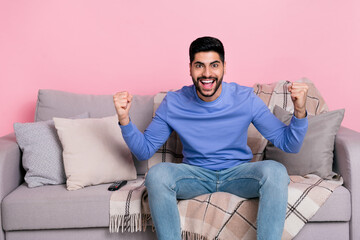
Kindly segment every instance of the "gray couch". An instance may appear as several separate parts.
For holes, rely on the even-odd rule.
[[[22,154],[16,141],[14,133],[0,138],[0,169],[1,225],[0,240],[32,239],[37,240],[70,239],[83,240],[102,239],[157,239],[150,226],[146,232],[109,234],[109,202],[111,192],[107,191],[108,184],[97,185],[74,191],[68,191],[65,185],[51,185],[29,188],[24,181],[24,171],[22,167]],[[335,159],[334,169],[344,177],[344,186],[337,188],[331,196],[294,239],[343,239],[360,239],[360,184],[360,133],[341,127],[337,135],[335,145]],[[42,121],[58,117],[68,117],[87,112],[93,117],[103,117],[115,114],[111,95],[83,95],[50,90],[39,90],[35,121]],[[142,132],[152,119],[153,101],[153,96],[134,96],[134,100],[130,114],[133,121]],[[138,174],[144,174],[147,170],[147,161],[139,162],[134,159]]]

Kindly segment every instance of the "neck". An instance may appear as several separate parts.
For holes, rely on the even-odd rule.
[[[217,90],[212,96],[208,96],[208,97],[201,94],[198,90],[196,91],[199,98],[205,102],[210,102],[214,101],[221,95],[222,89],[222,83]]]

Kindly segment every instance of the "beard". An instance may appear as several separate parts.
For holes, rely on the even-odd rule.
[[[223,80],[223,76],[219,79],[215,77],[198,77],[196,80],[192,77],[193,82],[196,89],[198,93],[199,93],[204,97],[212,97],[218,90],[221,85],[221,84]],[[200,81],[203,79],[210,79],[215,80],[216,84],[213,92],[211,93],[207,93],[201,89],[200,85]]]

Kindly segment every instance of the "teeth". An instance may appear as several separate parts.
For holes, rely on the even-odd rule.
[[[204,81],[200,81],[203,83],[208,84],[213,82],[215,80],[208,80]]]

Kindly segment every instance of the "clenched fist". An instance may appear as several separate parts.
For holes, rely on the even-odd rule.
[[[291,98],[293,102],[294,106],[294,113],[297,118],[302,118],[306,117],[306,102],[308,89],[308,85],[305,83],[294,82],[288,86],[288,90],[291,94]]]
[[[115,107],[118,117],[118,119],[121,125],[127,125],[130,121],[129,116],[129,112],[131,105],[132,99],[132,95],[129,93],[125,91],[121,92],[119,92],[114,95],[113,98],[114,103]]]

